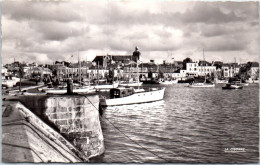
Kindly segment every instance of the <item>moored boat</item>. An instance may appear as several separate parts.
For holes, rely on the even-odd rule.
[[[142,82],[122,82],[124,83],[120,83],[119,86],[127,87],[131,87],[140,86],[144,83]]]
[[[163,99],[164,95],[165,88],[153,88],[148,91],[140,92],[136,92],[135,93],[134,88],[114,88],[110,90],[110,99],[108,99],[103,96],[100,97],[100,105],[103,106],[113,106],[122,105],[133,104],[151,102],[161,100]]]
[[[229,84],[225,84],[227,85],[221,88],[223,89],[242,89],[243,87],[243,86],[235,84],[228,83]]]
[[[102,90],[109,90],[113,88],[117,88],[119,86],[119,82],[114,82],[111,84],[100,84],[92,86],[93,88],[99,91]]]
[[[187,86],[193,88],[199,88],[197,87],[201,88],[210,87],[215,87],[215,84],[211,83],[192,83]]]
[[[163,85],[167,85],[176,84],[178,83],[178,80],[161,80],[159,83]]]
[[[81,87],[83,88],[79,88],[73,89],[73,93],[79,93],[77,94],[84,93],[92,93],[96,91],[94,88],[90,87]],[[45,92],[48,94],[65,94],[67,93],[67,89],[47,89]]]
[[[216,79],[215,82],[217,84],[224,84],[228,83],[228,80],[222,80]]]

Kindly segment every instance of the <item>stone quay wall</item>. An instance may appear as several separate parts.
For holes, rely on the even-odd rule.
[[[79,97],[50,97],[45,100],[45,114],[51,122],[53,122],[58,128],[61,134],[69,140],[76,148],[85,153],[85,155],[89,158],[100,155],[104,152],[104,140],[101,128],[101,124],[100,124],[98,107],[99,103],[99,99],[97,95],[93,96]]]

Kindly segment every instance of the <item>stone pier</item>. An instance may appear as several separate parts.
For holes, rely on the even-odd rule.
[[[104,140],[101,127],[98,108],[99,108],[99,100],[98,95],[86,96],[80,96],[76,95],[74,96],[22,96],[10,98],[6,98],[6,101],[10,102],[16,102],[18,101],[28,109],[36,116],[49,126],[52,129],[57,132],[63,137],[71,144],[75,147],[78,152],[88,159],[102,154],[105,149],[104,144]]]
[[[72,143],[81,151],[85,153],[86,156],[90,158],[102,154],[104,151],[104,141],[102,132],[99,118],[98,103],[98,96],[90,96],[86,97],[54,97],[46,99],[46,109],[45,114],[49,119],[51,121],[57,126],[61,134],[65,137]]]

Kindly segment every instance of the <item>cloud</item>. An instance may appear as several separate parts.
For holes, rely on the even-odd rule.
[[[206,49],[209,60],[213,60],[217,56],[226,60],[232,60],[236,57],[246,56],[249,60],[258,58],[258,37],[259,33],[258,6],[258,2],[201,2],[197,1],[189,2],[165,1],[97,1],[76,1],[55,2],[35,1],[3,1],[2,4],[2,58],[4,63],[10,62],[11,58],[23,56],[30,61],[35,60],[41,62],[49,62],[57,60],[65,60],[68,55],[78,51],[83,53],[83,56],[89,56],[89,61],[96,55],[90,53],[131,54],[135,46],[139,46],[144,59],[167,59],[170,50],[175,59],[179,59],[188,57],[200,59],[202,48]]]
[[[70,6],[68,2],[59,3],[57,2],[39,1],[41,2],[33,1],[25,1],[21,0],[23,1],[4,1],[2,2],[3,10],[2,9],[3,14],[9,16],[11,19],[21,21],[28,20],[32,20],[45,21],[54,20],[62,22],[79,21],[83,19],[80,14],[72,10],[70,10]]]

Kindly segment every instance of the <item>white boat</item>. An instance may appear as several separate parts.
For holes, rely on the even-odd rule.
[[[84,93],[92,93],[96,91],[94,88],[90,87],[81,87],[83,88],[79,88],[73,89],[73,93],[79,93],[77,94]],[[45,92],[48,94],[65,94],[67,93],[67,89],[47,89]]]
[[[248,79],[250,80],[246,80],[246,83],[259,83],[259,80],[254,80],[251,78]]]
[[[216,79],[215,82],[217,84],[224,84],[228,83],[228,80],[222,80]]]
[[[21,93],[26,96],[40,96],[48,94],[46,93],[34,93],[26,92]]]
[[[92,86],[94,89],[99,90],[106,90],[114,88],[117,88],[119,86],[119,82],[115,82],[112,84],[108,84],[98,85]]]
[[[149,91],[135,93],[133,88],[115,88],[110,90],[110,99],[106,99],[105,97],[101,96],[100,101],[100,105],[103,106],[113,106],[122,105],[133,104],[151,102],[161,100],[162,100],[164,96],[165,88],[159,88],[161,89],[153,88]]]
[[[215,87],[215,84],[211,83],[191,83],[193,84],[189,84],[188,87],[195,88],[204,88],[211,87]]]
[[[13,78],[8,80],[2,79],[2,86],[8,87],[9,88],[14,87],[17,83],[17,81],[18,83],[20,79],[16,77],[11,77]]]
[[[120,86],[123,87],[121,86],[126,87],[133,87],[140,86],[144,83],[142,82],[122,82],[124,83],[120,83],[119,86]]]
[[[178,82],[178,80],[163,80],[159,82],[160,84],[165,85],[177,84]]]

